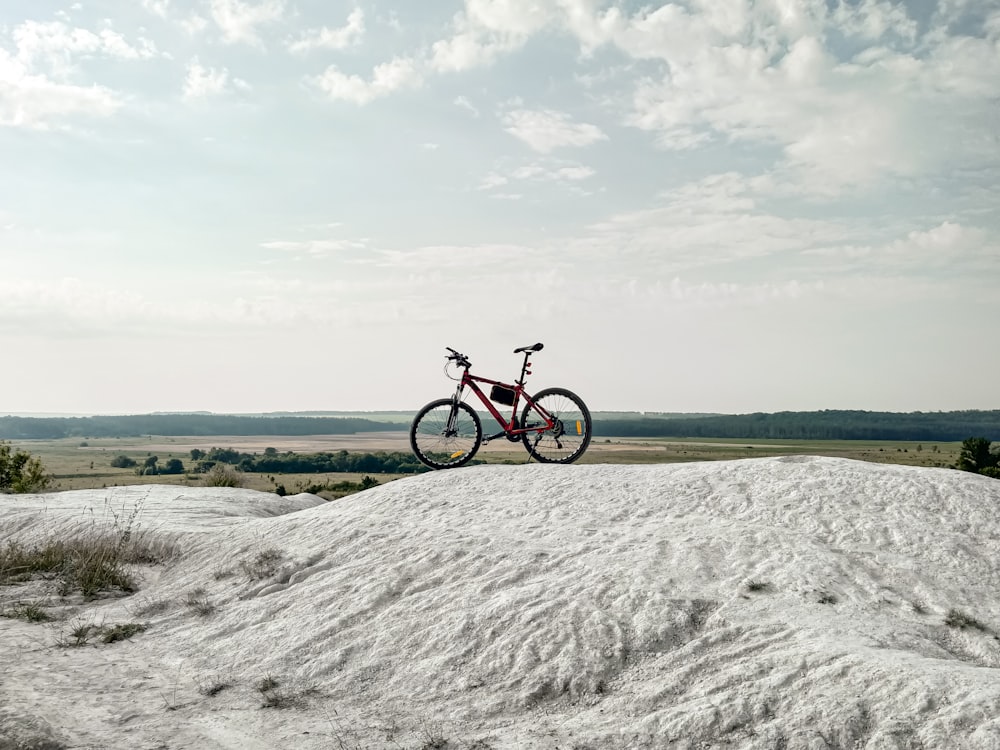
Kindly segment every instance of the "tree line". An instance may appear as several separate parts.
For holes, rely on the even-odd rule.
[[[178,436],[253,435],[291,436],[312,435],[347,434],[400,429],[400,425],[348,417],[252,417],[242,416],[189,414],[153,414],[141,415],[75,417],[0,417],[0,439],[16,440],[35,439],[53,439],[83,437],[128,437],[144,435]]]
[[[594,431],[596,435],[622,437],[669,437],[755,439],[958,441],[972,435],[981,435],[1000,441],[1000,410],[985,411],[915,412],[904,413],[842,410],[824,410],[807,412],[789,412],[694,416],[624,415],[620,413],[594,413]],[[379,431],[402,431],[408,428],[406,424],[382,422],[358,417],[235,416],[208,414],[151,414],[141,415],[57,418],[0,417],[0,440],[50,439],[95,437],[255,435],[289,436],[343,434]]]
[[[971,435],[986,435],[1000,440],[1000,410],[984,411],[919,412],[904,413],[837,410],[824,411],[763,413],[672,419],[645,417],[629,419],[594,419],[594,433],[598,435],[626,437],[729,438],[738,439],[849,440],[960,441]]]
[[[410,453],[396,452],[354,453],[342,450],[338,452],[300,453],[290,452],[279,453],[275,448],[267,448],[263,454],[249,454],[229,448],[213,448],[207,452],[196,449],[191,450],[191,458],[198,472],[209,471],[217,462],[234,466],[241,471],[272,474],[353,473],[367,474],[378,473],[389,473],[398,474],[419,473],[429,470]]]

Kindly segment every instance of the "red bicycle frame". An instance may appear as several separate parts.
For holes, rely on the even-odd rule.
[[[530,374],[527,352],[520,379],[514,385],[471,374],[468,367],[465,368],[455,394],[456,403],[462,400],[462,392],[467,386],[476,395],[501,427],[503,431],[491,436],[484,436],[483,441],[488,442],[505,436],[513,440],[529,433],[541,433],[555,428],[555,420],[544,408],[537,405],[525,390],[524,383],[525,375]],[[490,399],[479,386],[478,383],[498,386],[514,391],[514,396],[510,421],[506,420]],[[546,423],[528,428],[517,425],[517,410],[522,396],[527,406],[531,407]]]

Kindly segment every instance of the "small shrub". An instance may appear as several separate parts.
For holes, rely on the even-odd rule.
[[[111,459],[110,466],[114,468],[132,468],[136,466],[136,461],[133,459],[125,455],[119,455]]]
[[[240,471],[228,465],[219,463],[212,466],[205,474],[204,482],[205,486],[239,488],[244,486],[244,477]]]
[[[114,643],[120,641],[129,639],[134,635],[146,630],[146,626],[139,623],[126,623],[128,624],[115,625],[108,628],[102,628],[101,641],[106,644]]]
[[[53,477],[47,472],[40,459],[20,450],[14,451],[9,443],[0,441],[0,493],[28,493],[44,491],[52,485]]]
[[[989,628],[985,624],[973,617],[965,613],[955,609],[949,609],[944,620],[945,625],[954,628],[963,630],[967,628],[974,629],[983,632],[989,632]]]
[[[774,587],[770,583],[756,579],[747,580],[746,587],[747,591],[754,593],[766,593],[772,591]]]
[[[817,602],[821,604],[835,604],[839,601],[835,594],[825,591],[820,592]]]

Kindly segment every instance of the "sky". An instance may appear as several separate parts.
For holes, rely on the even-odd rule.
[[[692,0],[665,4],[599,0],[357,0],[145,0],[130,3],[5,0],[0,6],[0,412],[82,413],[414,409],[453,390],[441,371],[446,345],[470,355],[477,373],[509,381],[517,375],[516,347],[543,341],[528,387],[567,386],[596,410],[739,413],[840,408],[897,411],[998,408],[996,324],[1000,314],[1000,1]]]

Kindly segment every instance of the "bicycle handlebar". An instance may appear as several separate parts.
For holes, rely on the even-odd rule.
[[[471,363],[466,356],[449,347],[445,347],[451,354],[446,357],[447,359],[455,361],[458,365],[468,368],[471,367]]]

